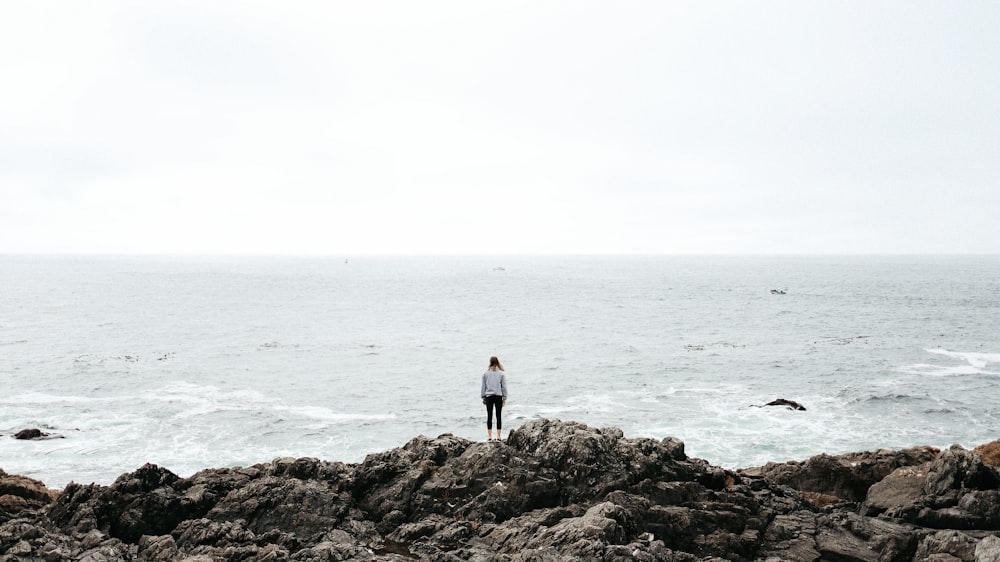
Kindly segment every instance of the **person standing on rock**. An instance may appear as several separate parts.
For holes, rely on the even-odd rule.
[[[487,415],[488,441],[493,441],[493,411],[496,410],[496,417],[497,425],[496,440],[500,441],[502,428],[502,410],[508,395],[506,374],[502,365],[496,356],[491,356],[488,368],[482,376],[481,393],[482,402],[486,405]]]

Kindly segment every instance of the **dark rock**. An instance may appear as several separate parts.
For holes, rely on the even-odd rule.
[[[192,514],[181,502],[181,493],[174,486],[180,479],[169,471],[148,463],[134,472],[120,476],[109,489],[93,485],[83,486],[70,483],[49,511],[53,522],[67,531],[86,532],[96,529],[127,542],[136,542],[143,535],[160,535],[168,533],[181,521]]]
[[[744,475],[763,478],[775,484],[790,486],[801,492],[808,492],[817,505],[827,505],[842,502],[859,502],[865,500],[869,488],[890,474],[899,467],[920,465],[933,460],[940,451],[931,447],[917,447],[898,451],[882,449],[868,452],[851,453],[835,456],[823,454],[817,455],[803,462],[769,463],[762,467],[744,469],[740,471]]]
[[[842,512],[822,515],[818,518],[817,546],[823,560],[861,560],[875,562],[907,562],[911,560],[916,547],[917,535],[914,527],[892,521],[865,517],[852,512]]]
[[[23,440],[36,440],[53,439],[64,438],[64,436],[57,434],[52,434],[44,432],[36,428],[32,428],[28,429],[24,429],[17,432],[12,436],[16,439]]]
[[[326,482],[269,476],[264,476],[233,490],[203,513],[191,512],[212,521],[223,522],[242,520],[245,527],[254,533],[263,533],[269,530],[294,533],[299,537],[311,540],[322,535],[325,531],[336,526],[348,514],[350,507],[350,498],[347,492],[339,492]]]
[[[19,431],[14,434],[14,439],[26,440],[39,439],[49,435],[45,433],[38,429],[25,429]]]
[[[1000,528],[1000,475],[995,468],[983,463],[979,456],[955,444],[941,453],[932,461],[915,467],[902,467],[871,488],[862,507],[862,513],[894,518],[932,529],[985,530]]]
[[[961,532],[949,530],[932,533],[924,537],[920,542],[914,559],[923,561],[927,560],[934,561],[955,560],[965,562],[974,562],[976,558],[976,547],[979,541],[973,537]]]
[[[939,455],[928,469],[926,489],[927,493],[941,495],[951,490],[978,489],[995,489],[1000,487],[1000,477],[996,469],[983,463],[981,458],[958,445],[954,445]]]
[[[532,420],[511,433],[506,445],[477,443],[450,435],[415,438],[401,448],[372,455],[355,465],[308,459],[281,459],[245,468],[204,470],[186,479],[151,464],[119,477],[111,486],[71,484],[51,503],[43,484],[32,481],[5,495],[32,501],[0,519],[0,560],[148,561],[321,561],[359,559],[378,561],[606,561],[741,562],[838,560],[883,562],[996,560],[1000,545],[995,529],[1000,527],[1000,477],[975,454],[956,447],[939,454],[927,448],[815,457],[806,461],[732,472],[686,456],[680,439],[626,439],[620,430],[552,420]],[[815,506],[823,496],[830,499],[821,511]]]
[[[864,505],[864,513],[874,515],[886,512],[888,516],[894,516],[900,514],[906,508],[918,504],[924,492],[924,486],[927,478],[929,462],[922,465],[903,467],[896,470],[882,480],[872,485],[868,492]]]
[[[763,406],[783,406],[793,410],[805,411],[806,409],[803,405],[795,401],[782,398],[779,398],[767,403]]]

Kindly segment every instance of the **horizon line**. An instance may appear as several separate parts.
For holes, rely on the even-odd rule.
[[[322,253],[304,252],[300,253],[248,252],[0,252],[0,257],[42,257],[151,258],[303,258],[341,259],[348,258],[402,258],[406,257],[445,258],[524,257],[999,257],[1000,252],[797,252],[759,252],[737,253],[707,252],[626,252],[617,253],[599,252],[512,252],[463,253],[443,252],[411,253],[392,252]]]

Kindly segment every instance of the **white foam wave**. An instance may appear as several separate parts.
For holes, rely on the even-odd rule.
[[[930,353],[942,355],[956,359],[962,360],[979,369],[985,369],[989,363],[1000,363],[1000,353],[959,352],[956,352],[943,349],[925,349]]]
[[[174,401],[200,404],[209,401],[223,403],[235,402],[240,404],[249,402],[256,403],[268,402],[267,397],[261,392],[247,389],[235,390],[223,390],[213,385],[202,385],[186,382],[177,382],[163,387],[145,392],[141,398],[158,401]]]
[[[77,404],[97,402],[120,401],[127,400],[127,398],[121,397],[93,397],[70,395],[58,395],[39,392],[33,392],[18,395],[10,396],[0,401],[0,404],[19,405],[72,403]]]
[[[581,396],[571,396],[560,404],[549,404],[537,406],[537,413],[543,417],[557,417],[576,414],[595,413],[601,413],[605,414],[621,411],[626,406],[609,395]],[[528,404],[529,408],[534,407]]]
[[[941,377],[970,375],[989,374],[994,375],[999,373],[989,372],[971,365],[945,366],[921,363],[898,368],[897,371],[905,374],[935,376]]]
[[[988,370],[987,367],[991,364],[1000,364],[1000,353],[959,352],[936,348],[924,350],[929,353],[947,357],[964,363],[959,365],[944,365],[921,363],[909,365],[897,368],[898,372],[908,374],[947,377],[949,376],[988,375],[1000,375],[1000,372]]]
[[[278,405],[271,408],[276,411],[286,412],[296,416],[324,421],[337,422],[370,421],[390,420],[396,418],[395,414],[364,414],[335,412],[329,408],[318,406],[282,406]]]

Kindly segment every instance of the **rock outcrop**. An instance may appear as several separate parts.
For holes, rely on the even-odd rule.
[[[245,468],[207,469],[184,479],[159,466],[147,465],[122,476],[109,486],[70,484],[55,499],[37,482],[22,483],[13,496],[28,499],[15,510],[0,511],[0,560],[149,561],[329,561],[333,560],[624,561],[712,562],[849,561],[894,562],[929,561],[995,562],[1000,550],[1000,476],[976,455],[957,446],[942,452],[928,448],[816,457],[808,461],[733,472],[687,456],[679,439],[625,438],[619,429],[537,419],[512,432],[506,444],[474,442],[448,434],[435,438],[417,437],[401,448],[370,455],[358,465],[304,458],[282,459]],[[822,508],[804,498],[803,493],[826,494],[838,500]],[[13,487],[0,487],[0,499],[8,496]]]
[[[30,428],[28,429],[24,429],[17,432],[13,435],[14,438],[20,440],[34,440],[55,439],[64,438],[64,436],[57,434],[51,434],[36,428]]]
[[[850,453],[836,456],[821,454],[800,462],[768,463],[762,467],[744,469],[739,472],[746,476],[764,478],[770,482],[794,488],[810,501],[819,507],[847,502],[856,503],[864,500],[871,486],[880,481],[898,468],[919,465],[932,461],[940,451],[936,448],[923,446],[895,451],[883,449],[871,452]]]
[[[19,475],[10,475],[0,469],[0,523],[7,521],[23,512],[31,512],[47,505],[52,502],[53,498],[57,497],[58,493],[48,489],[42,482]]]

